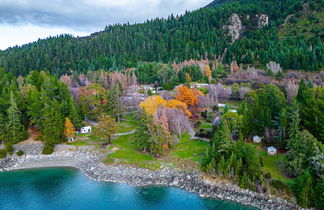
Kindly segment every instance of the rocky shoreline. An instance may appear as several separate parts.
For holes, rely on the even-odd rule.
[[[31,168],[56,167],[71,167],[79,169],[88,177],[93,180],[103,182],[123,183],[134,186],[167,186],[178,187],[191,192],[196,193],[203,197],[234,201],[244,205],[252,206],[261,209],[295,209],[300,208],[296,205],[279,198],[272,198],[267,195],[253,192],[248,190],[240,189],[239,187],[229,184],[216,184],[202,179],[202,174],[198,172],[190,172],[190,173],[167,167],[163,167],[157,171],[120,165],[105,165],[100,161],[102,154],[88,150],[76,150],[65,148],[65,150],[57,151],[51,155],[27,154],[21,157],[14,155],[0,161],[0,172],[5,171],[17,170]]]

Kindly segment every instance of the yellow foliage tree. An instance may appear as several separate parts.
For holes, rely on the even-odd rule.
[[[150,96],[145,100],[142,102],[141,102],[139,106],[145,110],[147,114],[152,115],[154,115],[155,114],[157,110],[160,105],[165,105],[166,103],[166,101],[160,96]]]
[[[64,134],[69,140],[69,138],[73,138],[75,135],[75,130],[73,125],[69,118],[66,118],[65,121],[65,127]]]
[[[181,101],[174,99],[170,99],[172,100],[168,100],[166,104],[166,107],[171,108],[175,108],[181,110],[189,117],[191,116],[191,114],[189,110],[187,108],[187,104]]]
[[[189,73],[187,73],[185,74],[186,78],[186,82],[191,82],[191,77]]]
[[[185,103],[190,106],[197,106],[199,103],[199,101],[193,91],[188,88],[189,87],[184,86],[180,86],[177,90],[177,92],[176,99]]]
[[[211,79],[212,75],[212,73],[209,65],[205,65],[204,70],[204,75],[208,77],[208,79]]]

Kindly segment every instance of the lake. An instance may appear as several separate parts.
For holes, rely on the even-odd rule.
[[[197,194],[190,193],[181,189],[170,187],[135,187],[124,184],[106,183],[93,181],[89,179],[79,170],[68,168],[48,168],[44,169],[38,169],[17,171],[5,172],[0,173],[0,209],[12,210],[19,209],[29,210],[48,209],[62,210],[73,209],[82,210],[84,209],[89,210],[93,209],[97,210],[104,209],[115,210],[158,209],[156,210],[174,209],[178,210],[185,209],[192,209],[196,210],[203,209],[224,209],[228,210],[235,209],[253,209],[234,202],[200,198]]]

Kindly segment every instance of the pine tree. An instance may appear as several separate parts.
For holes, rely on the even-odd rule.
[[[121,100],[121,97],[123,93],[123,90],[119,81],[118,79],[117,81],[113,86],[108,92],[108,94],[106,108],[107,113],[112,116],[116,119],[118,123],[120,122],[120,118],[124,110],[124,108],[123,104]]]
[[[0,113],[0,144],[5,141],[7,136],[6,127],[7,120],[5,115],[1,112]]]
[[[11,92],[10,95],[10,101],[9,103],[10,105],[7,111],[7,119],[6,130],[8,139],[8,143],[12,144],[16,144],[17,143],[25,138],[26,138],[26,131],[23,124],[22,123],[21,117],[21,113],[18,109],[14,96],[13,92]]]
[[[69,113],[69,118],[75,127],[76,128],[81,128],[83,126],[82,119],[79,112],[77,107],[72,97],[70,97],[69,104],[70,104]]]
[[[307,208],[312,207],[313,205],[313,178],[309,170],[306,170],[303,174],[296,178],[295,182],[294,180],[293,190],[297,199],[298,204],[302,207]]]
[[[61,113],[61,109],[57,101],[46,101],[43,103],[45,103],[44,107],[42,110],[42,118],[41,137],[44,141],[50,145],[60,143],[63,138],[64,124],[64,118]]]

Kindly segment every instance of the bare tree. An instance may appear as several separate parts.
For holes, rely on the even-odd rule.
[[[250,88],[245,86],[241,86],[239,89],[239,96],[242,101],[245,97],[245,94],[250,91]]]
[[[288,81],[285,85],[287,96],[288,102],[290,103],[293,99],[294,98],[297,96],[299,87],[298,82],[297,84],[296,80],[288,80]]]

